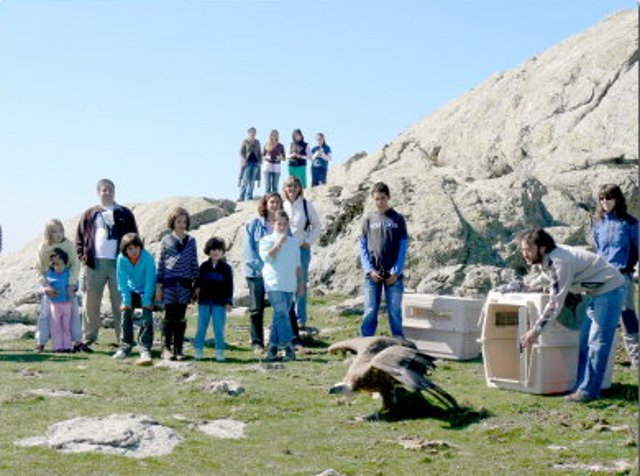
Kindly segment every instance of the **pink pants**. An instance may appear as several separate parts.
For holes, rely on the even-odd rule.
[[[50,330],[52,341],[54,351],[71,350],[71,340],[70,325],[72,306],[72,302],[51,302],[51,317]]]

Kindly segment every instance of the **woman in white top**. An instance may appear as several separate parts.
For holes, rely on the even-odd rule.
[[[294,335],[299,338],[298,327],[305,328],[307,320],[307,288],[309,269],[311,258],[311,245],[317,241],[321,233],[322,229],[318,215],[312,203],[304,198],[300,180],[294,176],[289,176],[285,182],[283,193],[284,202],[283,207],[290,218],[290,226],[292,234],[297,240],[300,247],[300,257],[303,274],[302,280],[304,287],[304,292],[297,296],[290,314]]]

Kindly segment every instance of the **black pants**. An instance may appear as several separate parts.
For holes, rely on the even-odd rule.
[[[186,329],[186,321],[185,317],[187,304],[165,304],[165,314],[163,322],[163,327],[164,347],[177,355],[181,355],[183,352],[184,337]]]
[[[262,277],[255,277],[253,278],[247,277],[246,280],[249,291],[250,330],[251,341],[252,345],[258,345],[264,347],[264,332],[263,328],[264,324],[265,294],[264,281]]]

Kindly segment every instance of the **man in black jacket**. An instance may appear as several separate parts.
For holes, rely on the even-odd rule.
[[[97,184],[97,194],[101,203],[86,210],[79,222],[76,236],[76,249],[84,271],[83,289],[86,293],[84,302],[85,308],[83,324],[84,343],[88,346],[97,340],[100,326],[100,308],[105,285],[108,284],[117,343],[120,335],[120,297],[117,287],[116,260],[121,237],[130,232],[137,233],[137,227],[134,215],[129,209],[115,202],[115,185],[110,179],[100,179]]]

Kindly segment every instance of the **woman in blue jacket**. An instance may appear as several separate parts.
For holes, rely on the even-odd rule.
[[[630,359],[632,368],[637,368],[639,357],[638,330],[638,320],[633,300],[633,273],[638,260],[638,220],[627,212],[627,206],[625,198],[619,186],[614,184],[605,184],[598,190],[598,201],[596,213],[596,221],[593,232],[597,253],[618,269],[626,279],[626,296],[621,317],[625,346]]]
[[[270,193],[261,198],[258,205],[258,217],[247,223],[245,227],[243,244],[244,250],[244,273],[249,291],[250,302],[249,307],[251,320],[250,327],[250,332],[252,347],[256,353],[264,352],[264,334],[263,327],[264,323],[265,289],[262,271],[264,263],[259,254],[259,240],[273,232],[276,212],[282,208],[282,197],[277,193]]]

